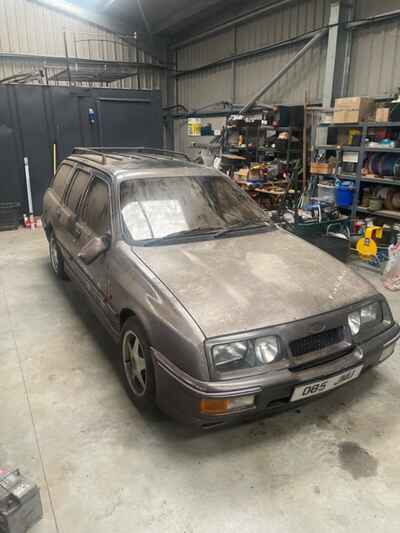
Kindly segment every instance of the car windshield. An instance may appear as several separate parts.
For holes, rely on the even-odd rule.
[[[268,220],[263,212],[254,201],[235,187],[228,178],[216,176],[190,177],[141,178],[122,181],[120,188],[120,199],[123,222],[128,237],[135,241],[145,241],[191,235],[198,235],[232,229],[239,230],[247,226],[251,227],[268,224]]]

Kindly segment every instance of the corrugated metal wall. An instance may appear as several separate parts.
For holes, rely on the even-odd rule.
[[[269,78],[279,71],[305,43],[294,44],[242,59],[236,62],[236,73],[233,77],[232,62],[197,72],[180,76],[177,81],[177,101],[192,111],[221,100],[227,100],[236,103],[245,104]],[[400,18],[363,27],[353,30],[353,40],[348,95],[359,95],[382,96],[391,94],[400,84]],[[330,0],[299,0],[287,6],[273,11],[237,26],[236,32],[236,53],[243,53],[299,36],[327,25],[329,21]],[[327,39],[324,39],[306,54],[260,101],[264,103],[278,103],[303,104],[306,90],[310,99],[315,102],[322,100],[325,66]],[[178,71],[204,66],[213,61],[232,56],[235,52],[235,28],[223,32],[178,49],[176,53]],[[355,4],[355,19],[361,19],[400,8],[399,0],[358,0]],[[182,127],[177,125],[177,138],[182,139]]]
[[[362,27],[353,31],[353,39],[351,59],[351,65],[348,95],[375,96],[390,96],[400,85],[400,17],[388,21]],[[399,0],[362,0],[357,3],[355,18],[360,19],[399,9],[400,5]]]
[[[68,48],[71,58],[75,57],[113,61],[150,61],[150,57],[146,55],[110,32],[102,30],[95,26],[26,0],[0,0],[0,52],[64,57],[63,29],[67,31]],[[160,76],[158,72],[141,73],[139,85],[137,77],[130,78],[112,83],[111,87],[131,88],[154,89],[160,88]],[[0,59],[0,79],[14,74],[36,70],[43,67],[43,62],[32,60],[24,62]],[[49,76],[59,69],[49,68]]]
[[[232,86],[232,68],[230,64],[182,76],[178,80],[178,92],[179,102],[190,109],[195,109],[220,100],[231,100],[235,96],[235,103],[245,103],[265,82],[269,75],[276,73],[304,44],[300,43],[241,60],[236,63],[236,87]],[[329,15],[329,0],[304,0],[272,12],[236,27],[236,53],[242,53],[300,36],[327,24]],[[303,103],[306,89],[311,99],[316,99],[321,95],[323,80],[326,42],[323,42],[308,53],[281,81],[271,92],[265,95],[262,102]],[[199,67],[216,60],[231,56],[235,53],[235,29],[232,28],[219,34],[177,50],[177,60],[178,70],[182,70]]]
[[[325,41],[312,49],[284,76],[280,80],[274,87],[259,100],[260,103],[286,103],[291,104],[304,103],[306,90],[310,99],[314,101],[319,100],[322,90],[324,75],[325,51]],[[238,103],[247,103],[268,78],[268,73],[275,74],[286,64],[295,53],[303,47],[305,43],[302,43],[279,49],[263,56],[257,56],[238,62],[236,80],[237,78],[236,99]]]

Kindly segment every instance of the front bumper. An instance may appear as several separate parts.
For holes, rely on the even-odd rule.
[[[297,406],[306,400],[291,402],[290,399],[296,386],[325,378],[363,364],[363,371],[383,361],[393,353],[395,343],[400,337],[400,326],[395,322],[390,328],[366,342],[355,347],[351,352],[336,359],[310,368],[296,371],[286,369],[268,372],[254,377],[225,381],[216,381],[204,382],[193,378],[175,366],[158,351],[152,349],[156,379],[156,391],[157,403],[161,409],[174,418],[184,423],[207,427],[231,423],[238,420],[256,417]],[[255,407],[219,414],[201,414],[200,409],[201,399],[230,398],[246,395],[255,395]]]

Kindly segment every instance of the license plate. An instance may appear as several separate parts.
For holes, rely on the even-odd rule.
[[[363,366],[361,365],[331,377],[296,387],[290,401],[296,401],[320,394],[336,388],[344,384],[357,378],[361,373]]]

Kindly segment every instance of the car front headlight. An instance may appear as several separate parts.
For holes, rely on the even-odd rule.
[[[266,364],[274,362],[279,354],[279,342],[277,336],[265,336],[267,337],[262,337],[255,340],[255,351],[257,360],[262,364]]]
[[[213,347],[212,352],[214,363],[217,368],[221,368],[227,365],[232,365],[234,366],[241,363],[245,357],[247,353],[248,349],[248,342],[246,341],[244,342],[237,342],[226,344],[217,345]]]
[[[358,335],[361,329],[365,326],[372,323],[379,321],[381,318],[381,310],[379,302],[375,302],[366,306],[365,306],[358,310],[353,312],[348,315],[348,324],[350,328],[352,335],[354,336]]]
[[[374,303],[369,305],[362,308],[361,311],[361,325],[377,321],[379,315],[380,307],[378,303]]]
[[[265,336],[254,339],[214,345],[211,350],[211,353],[214,366],[218,372],[224,372],[256,367],[270,364],[280,359],[282,355],[279,339],[275,336]]]
[[[353,312],[348,315],[348,324],[350,328],[352,335],[354,336],[358,334],[360,330],[361,326],[361,314],[359,310]]]

